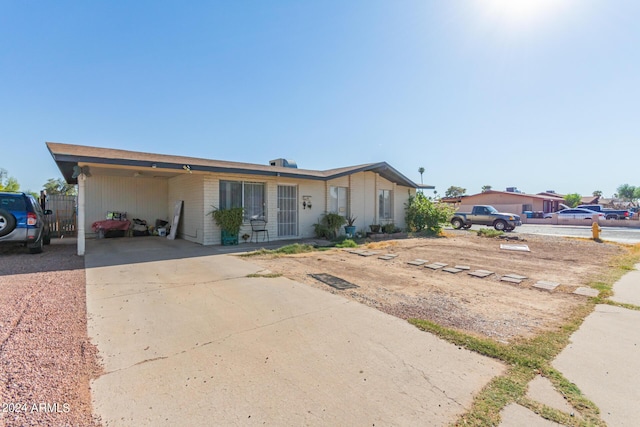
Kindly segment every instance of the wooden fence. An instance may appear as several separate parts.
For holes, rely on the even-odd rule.
[[[76,236],[77,224],[76,222],[77,218],[76,212],[77,200],[77,196],[57,195],[48,195],[46,201],[46,209],[52,210],[53,214],[45,216],[47,221],[48,221],[52,237],[60,237],[65,236],[69,237]]]

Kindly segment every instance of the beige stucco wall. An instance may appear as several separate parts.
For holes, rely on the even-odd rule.
[[[394,215],[394,224],[404,229],[404,206],[410,194],[415,194],[415,189],[399,186],[371,172],[362,172],[329,181],[296,179],[281,177],[268,177],[245,174],[216,174],[195,172],[168,178],[155,178],[116,176],[94,176],[87,180],[86,228],[89,233],[92,221],[105,219],[107,211],[126,211],[129,218],[145,219],[150,225],[154,225],[157,218],[172,222],[175,203],[181,199],[184,205],[176,237],[206,245],[220,244],[221,234],[208,212],[219,205],[219,184],[221,180],[227,180],[264,183],[266,187],[266,206],[267,226],[271,240],[314,237],[313,226],[327,210],[329,204],[328,195],[330,186],[349,187],[348,200],[350,214],[358,217],[355,226],[361,231],[369,231],[369,225],[380,223],[378,216],[378,189],[392,190],[392,208]],[[295,236],[278,236],[277,220],[278,216],[277,191],[279,185],[295,186],[297,190],[298,228]],[[245,223],[239,234],[251,234],[250,223]],[[311,208],[302,206],[305,198],[311,202]]]
[[[204,195],[204,218],[205,230],[203,244],[220,244],[221,238],[221,232],[213,221],[212,217],[205,214],[219,205],[219,182],[225,180],[264,183],[266,187],[266,204],[267,228],[269,232],[269,238],[272,240],[298,238],[309,238],[314,236],[313,229],[313,224],[317,222],[321,213],[326,209],[325,182],[321,181],[295,179],[280,177],[271,177],[237,174],[210,174],[205,176],[203,189]],[[297,188],[298,229],[296,236],[279,236],[277,224],[278,213],[277,194],[279,185],[286,186],[293,186]],[[251,228],[249,223],[245,223],[241,229],[240,235],[246,233],[251,235]],[[311,208],[303,207],[303,196],[308,196],[308,200],[311,201]]]
[[[173,222],[173,215],[176,201],[183,200],[182,212],[176,237],[199,243],[204,244],[205,227],[204,214],[206,210],[206,206],[204,202],[204,183],[205,179],[204,175],[196,174],[185,174],[168,179],[168,195],[166,209],[170,214],[171,218],[170,222]]]
[[[169,212],[167,208],[167,194],[168,184],[167,180],[162,178],[92,175],[86,179],[85,184],[86,199],[85,206],[85,232],[88,237],[95,235],[91,227],[94,221],[105,220],[108,211],[126,212],[129,220],[135,218],[146,220],[148,224],[154,225],[156,219],[169,220]]]
[[[378,217],[378,190],[384,189],[392,191],[392,210],[394,214],[393,223],[400,228],[405,228],[404,213],[404,205],[407,201],[410,193],[415,195],[415,189],[407,187],[399,186],[381,177],[377,174],[372,172],[360,172],[349,176],[327,182],[327,207],[328,205],[328,190],[329,186],[344,186],[349,188],[349,204],[350,214],[357,217],[355,224],[358,231],[369,231],[369,225],[381,223]]]

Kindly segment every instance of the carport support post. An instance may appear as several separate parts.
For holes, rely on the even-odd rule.
[[[77,228],[77,251],[79,256],[84,256],[85,252],[85,181],[86,177],[85,174],[80,174],[78,177],[78,221]]]

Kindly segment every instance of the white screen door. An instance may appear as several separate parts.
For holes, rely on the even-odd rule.
[[[291,237],[297,236],[298,221],[297,202],[297,187],[292,185],[278,185],[277,192],[277,205],[278,209],[277,218],[278,237],[292,236]]]

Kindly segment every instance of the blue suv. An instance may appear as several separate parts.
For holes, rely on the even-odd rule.
[[[0,244],[9,243],[21,243],[27,246],[31,253],[41,253],[43,250],[43,245],[48,245],[51,239],[49,226],[45,219],[45,215],[49,215],[53,212],[49,210],[43,210],[37,201],[30,195],[24,193],[0,192]]]

